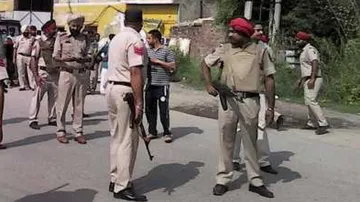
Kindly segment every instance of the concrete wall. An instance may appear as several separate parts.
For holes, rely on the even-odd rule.
[[[213,21],[207,20],[208,21],[203,21],[202,25],[198,25],[194,26],[193,25],[183,26],[177,26],[172,28],[171,35],[172,38],[187,38],[191,40],[190,45],[190,56],[194,57],[201,58],[212,52],[220,43],[224,43],[226,35],[226,32],[213,26]]]
[[[200,14],[201,14],[200,10],[201,10],[200,0],[176,0],[173,2],[179,4],[179,8],[180,16],[179,21],[181,22],[188,21],[192,21],[201,17]],[[215,4],[216,0],[203,0],[203,14],[202,18],[210,17],[215,15]]]

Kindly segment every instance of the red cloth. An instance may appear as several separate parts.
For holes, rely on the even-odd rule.
[[[311,37],[311,35],[305,32],[298,32],[296,36],[297,38],[301,40],[308,41]]]
[[[53,30],[57,28],[57,26],[55,22],[54,22],[50,24],[45,27],[43,27],[43,31],[44,33],[48,33]]]
[[[250,37],[254,34],[255,31],[252,24],[247,20],[243,18],[235,18],[230,21],[230,27],[231,27],[235,30],[243,33]]]

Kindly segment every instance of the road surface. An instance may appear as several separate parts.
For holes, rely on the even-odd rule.
[[[292,202],[358,202],[360,197],[360,129],[334,129],[327,136],[315,136],[313,132],[294,129],[279,132],[274,130],[269,131],[272,154],[272,162],[280,174],[275,176],[265,174],[264,178],[267,185],[275,194],[275,199],[266,199],[247,191],[248,185],[244,171],[237,172],[227,194],[221,197],[216,197],[211,194],[215,181],[216,166],[217,120],[198,117],[178,112],[171,111],[172,130],[175,140],[172,144],[165,144],[161,138],[151,143],[151,149],[155,156],[153,163],[148,160],[144,145],[140,144],[134,176],[134,184],[139,192],[147,195],[149,201],[160,202],[169,201],[173,202],[218,201],[229,202],[236,201],[259,202],[263,201]],[[41,110],[40,117],[41,130],[36,131],[29,128],[27,117],[29,104],[32,92],[20,92],[16,89],[11,89],[6,96],[6,101],[4,117],[4,142],[10,148],[0,152],[0,202],[109,202],[116,201],[108,191],[109,175],[109,127],[105,102],[103,96],[97,95],[87,97],[85,111],[92,116],[85,121],[85,133],[88,138],[88,145],[79,145],[73,141],[68,145],[61,145],[55,139],[55,128],[46,125],[46,106]],[[72,132],[71,125],[67,125],[68,133]],[[71,121],[70,114],[70,106],[67,120]]]

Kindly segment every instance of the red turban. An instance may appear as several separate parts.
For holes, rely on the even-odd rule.
[[[245,34],[249,37],[251,37],[254,33],[255,32],[252,24],[247,20],[243,18],[236,18],[230,21],[230,27],[231,27],[236,31],[241,32]]]
[[[298,39],[302,40],[307,41],[311,38],[310,34],[309,34],[305,32],[298,32],[296,36]]]

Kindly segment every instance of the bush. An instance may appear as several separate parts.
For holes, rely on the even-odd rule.
[[[204,89],[204,81],[201,75],[201,59],[197,58],[194,58],[188,55],[184,55],[181,51],[175,49],[174,51],[176,55],[176,62],[177,70],[175,74],[175,77],[182,81],[181,82],[197,89]],[[218,73],[218,69],[216,68],[212,68],[212,73],[213,77],[216,77]]]

